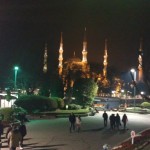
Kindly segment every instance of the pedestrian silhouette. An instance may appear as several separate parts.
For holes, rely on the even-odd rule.
[[[107,127],[108,115],[106,112],[105,110],[102,116],[104,120],[104,127]]]
[[[72,112],[69,117],[70,127],[70,133],[73,131],[71,130],[75,131],[75,126],[76,118],[74,114]]]
[[[24,138],[27,133],[26,127],[24,123],[24,121],[22,121],[19,127],[19,130],[21,134],[21,138],[20,145],[20,149],[23,149],[23,142]]]
[[[118,130],[119,130],[120,124],[121,126],[120,117],[118,113],[117,113],[115,117],[115,124]]]
[[[116,115],[112,114],[111,115],[109,118],[110,122],[110,126],[112,130],[115,128],[115,116]]]
[[[122,122],[123,122],[124,129],[126,129],[126,126],[128,119],[126,114],[124,114],[122,118]]]
[[[80,131],[81,127],[81,117],[78,115],[76,118],[76,126],[78,133]]]

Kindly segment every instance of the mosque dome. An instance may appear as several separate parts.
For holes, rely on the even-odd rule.
[[[68,59],[67,62],[81,62],[81,59],[75,56],[73,57]]]

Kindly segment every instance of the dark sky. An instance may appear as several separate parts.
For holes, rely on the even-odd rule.
[[[88,61],[91,62],[103,63],[104,45],[104,41],[106,37],[108,40],[108,64],[117,68],[123,71],[129,69],[134,66],[137,67],[137,57],[141,36],[143,39],[143,47],[144,51],[150,51],[150,0],[39,0],[23,0],[13,1],[0,1],[0,73],[1,75],[5,74],[7,76],[10,72],[15,64],[19,65],[22,70],[37,72],[41,69],[43,62],[44,45],[47,40],[48,46],[48,50],[50,69],[55,65],[57,65],[60,35],[61,30],[63,32],[64,48],[64,58],[65,60],[73,55],[74,50],[78,57],[82,58],[82,53],[84,28],[87,27],[88,57]]]

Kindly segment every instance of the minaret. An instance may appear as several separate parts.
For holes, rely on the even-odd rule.
[[[59,52],[59,59],[58,57],[59,63],[58,67],[59,71],[59,75],[61,76],[62,75],[63,63],[63,44],[62,31],[61,33],[60,45]]]
[[[143,81],[143,68],[142,64],[143,58],[143,54],[142,45],[143,41],[141,38],[140,43],[139,53],[138,60],[138,81],[141,82]]]
[[[105,39],[105,44],[104,57],[103,65],[104,65],[103,71],[103,75],[106,79],[107,75],[107,68],[108,62],[107,58],[108,60],[107,49],[107,39]]]
[[[86,33],[86,29],[85,27],[84,39],[83,44],[82,57],[82,62],[87,63],[87,46]]]
[[[44,57],[43,70],[44,73],[47,73],[47,61],[48,57],[47,50],[47,43],[45,44]]]

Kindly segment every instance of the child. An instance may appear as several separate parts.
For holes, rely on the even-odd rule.
[[[81,127],[81,119],[79,115],[76,117],[76,126],[78,133],[80,131]]]

